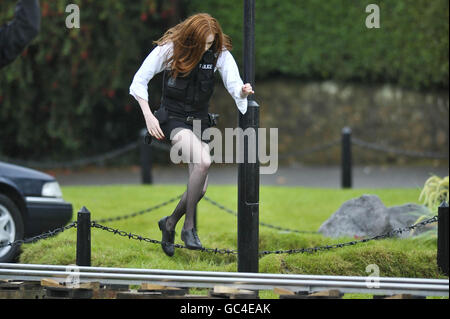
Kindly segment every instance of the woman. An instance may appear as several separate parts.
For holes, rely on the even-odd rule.
[[[162,249],[169,257],[174,255],[175,226],[182,216],[186,214],[181,237],[188,249],[203,249],[194,226],[194,217],[197,205],[206,192],[208,180],[208,170],[211,164],[211,159],[208,141],[194,133],[192,119],[201,120],[201,132],[209,127],[208,112],[208,104],[214,88],[214,72],[218,69],[226,88],[235,101],[240,112],[245,115],[247,108],[247,96],[254,93],[250,84],[243,84],[235,61],[230,52],[232,48],[231,39],[223,33],[218,21],[208,14],[203,13],[192,16],[167,31],[162,38],[155,42],[157,45],[148,56],[134,77],[129,93],[138,101],[144,116],[148,132],[159,140],[167,138],[183,150],[190,150],[181,155],[189,167],[189,178],[186,190],[171,216],[164,217],[157,223],[162,233]],[[153,114],[148,103],[148,83],[156,74],[164,71],[163,89],[160,109]],[[200,162],[191,160],[201,158]]]

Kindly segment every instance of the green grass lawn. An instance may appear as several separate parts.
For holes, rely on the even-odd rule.
[[[381,277],[448,278],[438,272],[436,265],[436,242],[417,239],[386,239],[310,254],[272,254],[261,257],[259,263],[259,271],[267,273],[282,273],[359,276],[368,276],[365,270],[368,264],[378,264]],[[260,192],[260,221],[286,228],[315,232],[345,201],[366,194],[377,194],[387,207],[408,203],[418,203],[420,189],[360,189],[356,190],[320,189],[294,187],[262,186]],[[180,249],[176,249],[172,258],[165,255],[159,245],[134,240],[118,236],[99,229],[92,229],[92,266],[221,271],[237,271],[237,259],[235,255],[225,255]],[[182,194],[186,187],[161,185],[152,186],[136,185],[63,187],[64,198],[73,204],[75,221],[77,211],[86,206],[91,213],[92,220],[124,215],[145,209]],[[202,199],[198,207],[198,232],[204,247],[237,249],[237,218]],[[23,252],[20,258],[20,263],[59,264],[76,264],[76,229],[71,229],[52,238],[23,246]],[[282,250],[311,247],[349,241],[354,238],[331,239],[317,234],[303,234],[284,232],[260,226],[260,250]],[[108,226],[161,241],[161,233],[156,223],[161,217],[171,214],[176,202],[137,217],[103,224]],[[209,185],[206,196],[237,212],[237,187]],[[176,243],[184,244],[180,238],[183,218],[177,226]]]

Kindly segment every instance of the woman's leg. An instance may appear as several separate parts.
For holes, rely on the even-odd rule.
[[[185,213],[186,215],[183,229],[188,230],[192,229],[194,225],[194,220],[197,204],[206,192],[208,176],[208,170],[211,164],[209,145],[199,140],[190,129],[182,129],[173,137],[173,144],[178,143],[182,150],[183,161],[189,165],[189,178],[187,188],[180,201],[172,214],[167,220],[167,229],[174,230],[177,223]]]
[[[172,214],[167,220],[166,227],[167,225],[167,229],[172,231],[176,229],[175,228],[178,222],[186,212],[187,191],[185,191],[182,196],[180,200]],[[202,199],[206,192],[207,187],[208,183],[208,176],[207,174],[206,178],[202,191],[198,200],[196,201],[198,202]],[[191,175],[194,167],[193,163],[189,163],[189,178]]]

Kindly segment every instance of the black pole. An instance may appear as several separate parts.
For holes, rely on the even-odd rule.
[[[77,238],[76,261],[76,266],[91,266],[91,222],[90,213],[85,206],[78,212],[77,221]]]
[[[239,272],[259,272],[258,261],[259,227],[259,172],[258,145],[259,111],[259,106],[251,94],[248,98],[248,108],[246,114],[239,113],[238,125],[244,131],[249,128],[253,128],[255,136],[256,143],[249,143],[248,139],[244,134],[244,148],[243,161],[239,162],[238,167],[238,209],[237,228],[238,232],[237,236],[238,258],[237,263]],[[250,83],[254,89],[255,72],[254,65],[255,48],[254,44],[255,32],[255,0],[245,0],[244,5],[244,83]],[[249,163],[249,151],[256,155],[256,163]]]
[[[444,201],[438,209],[438,234],[437,257],[437,262],[438,266],[443,273],[448,276],[449,274],[449,207],[448,203]]]
[[[352,131],[350,127],[345,127],[342,131],[342,139],[341,162],[341,182],[342,188],[352,188],[352,146],[351,137]]]
[[[148,129],[145,129],[141,130],[141,134],[140,152],[141,172],[141,176],[142,184],[151,184],[153,183],[152,172],[152,159],[151,148],[150,143],[146,140],[147,130]]]

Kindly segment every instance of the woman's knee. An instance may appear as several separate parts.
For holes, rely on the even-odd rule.
[[[202,157],[202,159],[199,163],[195,163],[196,169],[201,171],[203,172],[207,172],[210,167],[212,163],[210,156],[206,157]]]
[[[211,166],[212,162],[212,159],[210,154],[210,150],[208,145],[204,143],[202,143],[202,154],[201,163],[203,166],[203,168],[207,170]]]

